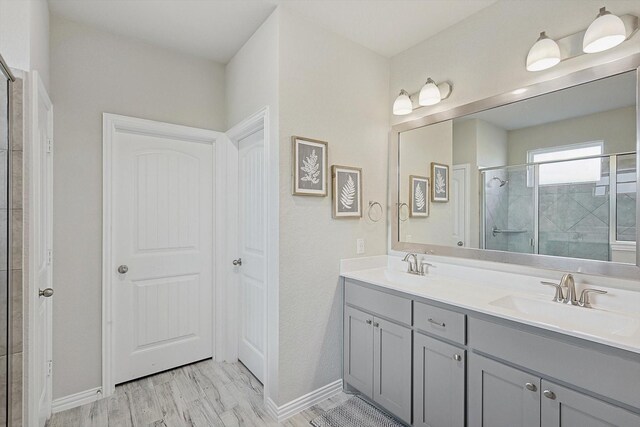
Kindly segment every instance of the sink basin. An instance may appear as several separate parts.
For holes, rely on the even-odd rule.
[[[488,303],[491,305],[519,313],[531,319],[551,325],[587,333],[623,336],[628,337],[635,335],[640,331],[640,320],[636,318],[622,314],[593,308],[586,308],[568,305],[551,301],[540,300],[515,296],[507,296]]]
[[[430,277],[429,275],[423,276],[417,275],[390,269],[385,269],[384,272],[385,278],[389,281],[393,283],[404,285],[415,286],[419,286],[424,285],[429,283]]]

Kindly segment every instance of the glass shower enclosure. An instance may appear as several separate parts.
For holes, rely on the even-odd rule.
[[[480,171],[482,185],[481,232],[481,247],[486,249],[607,261],[635,263],[636,209],[636,152],[593,156],[567,160],[544,161],[515,166],[487,168]]]

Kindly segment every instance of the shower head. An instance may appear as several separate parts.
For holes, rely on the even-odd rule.
[[[493,176],[490,181],[497,180],[499,183],[499,187],[503,187],[504,186],[509,182],[508,180],[504,180],[496,176]]]

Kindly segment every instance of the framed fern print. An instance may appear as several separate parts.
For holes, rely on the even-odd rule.
[[[334,218],[358,218],[362,217],[362,173],[361,169],[352,167],[333,165],[331,169],[332,179],[333,183],[332,188],[332,212]]]
[[[294,136],[292,138],[292,159],[293,169],[292,195],[319,196],[323,197],[327,195],[328,188],[327,170],[328,172],[328,142]]]
[[[449,202],[449,166],[432,162],[431,165],[431,182],[432,186],[431,197],[432,202]]]
[[[409,213],[410,217],[429,217],[429,196],[430,192],[429,185],[429,178],[420,176],[410,175],[410,183],[409,187],[410,191],[409,200],[409,206],[410,208]]]

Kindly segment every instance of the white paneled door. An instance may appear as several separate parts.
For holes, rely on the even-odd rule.
[[[112,259],[113,365],[113,379],[116,384],[207,358],[212,357],[213,286],[213,145],[185,138],[178,132],[165,135],[162,123],[156,131],[151,124],[148,132],[115,128],[112,138],[112,193],[111,197],[112,227]]]
[[[29,380],[30,404],[37,405],[37,426],[44,426],[51,413],[52,392],[52,297],[53,291],[51,258],[52,240],[52,168],[53,164],[52,159],[53,134],[52,129],[52,104],[37,73],[33,72],[31,77],[33,149],[31,156],[31,200],[33,204],[29,223],[31,238],[29,242],[33,288],[30,287],[31,299],[28,304],[32,304],[30,326],[34,342],[29,347],[34,351],[29,355],[30,371],[35,378]],[[36,417],[35,411],[31,410],[30,416]]]
[[[264,134],[261,130],[239,141],[238,156],[239,165],[238,169],[239,175],[238,179],[239,221],[238,225],[239,235],[238,245],[240,259],[235,261],[239,276],[240,308],[238,355],[239,360],[262,382],[264,377],[264,356],[266,328],[265,303],[266,294],[265,277],[265,242],[266,238],[265,217],[266,210],[264,156]]]
[[[468,191],[467,184],[469,171],[466,165],[454,165],[451,180],[451,199],[453,210],[453,237],[452,235],[453,244],[460,247],[465,247],[469,245],[468,239],[469,227],[468,196]]]

